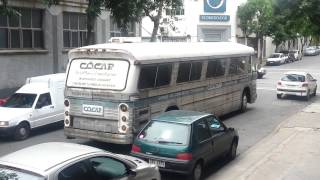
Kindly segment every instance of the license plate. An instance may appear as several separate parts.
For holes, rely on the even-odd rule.
[[[164,168],[165,166],[165,162],[161,161],[157,161],[155,160],[149,159],[149,164],[153,164],[159,166],[157,167],[161,167]]]
[[[100,116],[103,116],[103,106],[91,105],[89,105],[83,104],[82,109],[82,113],[85,114]]]

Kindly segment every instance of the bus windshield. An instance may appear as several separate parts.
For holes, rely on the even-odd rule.
[[[76,59],[71,61],[69,68],[67,79],[67,87],[85,88],[92,89],[117,90],[122,90],[125,88],[129,67],[129,62],[124,60],[114,60],[80,59]]]

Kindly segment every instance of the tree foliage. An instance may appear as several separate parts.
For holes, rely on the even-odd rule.
[[[151,36],[151,40],[152,42],[156,41],[156,36],[159,28],[160,22],[161,17],[162,19],[162,12],[167,8],[174,9],[178,9],[183,5],[182,0],[140,0],[140,6],[143,10],[146,16],[148,16],[154,24],[153,30]]]

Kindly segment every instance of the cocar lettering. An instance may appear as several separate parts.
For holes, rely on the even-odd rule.
[[[90,69],[105,70],[112,70],[114,66],[114,64],[112,63],[96,63],[90,62],[88,63],[81,63],[80,65],[80,69]]]

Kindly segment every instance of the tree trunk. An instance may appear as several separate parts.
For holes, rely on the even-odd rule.
[[[151,41],[150,39],[151,42],[156,42],[157,40],[157,34],[160,22],[159,23],[160,19],[157,18],[154,22],[154,25],[151,37]]]
[[[164,3],[164,1],[162,0],[159,5],[158,12],[157,16],[156,16],[153,18],[152,19],[154,23],[154,25],[151,37],[151,42],[156,42],[157,38],[156,35],[157,37],[157,33],[159,28],[160,22],[161,17],[162,19],[162,14]]]

